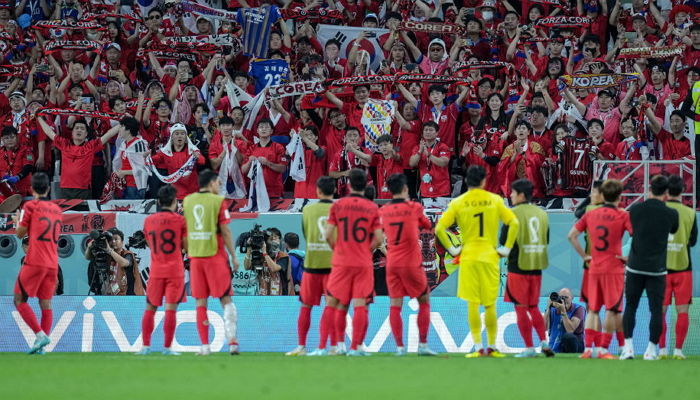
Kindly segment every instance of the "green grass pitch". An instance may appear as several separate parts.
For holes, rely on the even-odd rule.
[[[534,359],[466,359],[460,354],[430,358],[410,355],[401,359],[386,353],[359,358],[337,357],[287,357],[278,353],[247,353],[234,357],[224,353],[203,357],[186,354],[179,357],[167,357],[154,353],[146,357],[115,353],[51,353],[41,356],[30,356],[18,353],[1,353],[0,360],[0,398],[8,400],[29,399],[92,399],[96,400],[187,399],[420,399],[428,400],[457,399],[471,400],[502,399],[618,400],[623,399],[700,399],[700,357],[692,357],[685,361],[669,360],[654,361],[579,360],[574,356],[559,355],[553,359],[540,358]]]

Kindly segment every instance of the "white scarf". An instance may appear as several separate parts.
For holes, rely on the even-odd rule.
[[[305,153],[301,138],[301,136],[292,129],[292,134],[290,142],[286,147],[287,153],[291,156],[293,156],[290,168],[290,177],[297,182],[302,182],[306,181],[306,168]]]
[[[146,164],[151,168],[151,173],[157,177],[162,182],[172,184],[191,174],[195,167],[196,162],[200,155],[200,151],[191,141],[187,136],[187,150],[189,157],[187,161],[176,171],[169,175],[165,176],[160,173],[154,164],[150,156],[147,157]],[[173,157],[173,152],[172,135],[170,135],[168,142],[162,147],[158,151],[169,157]]]
[[[219,178],[221,190],[220,194],[226,198],[231,198],[240,199],[246,196],[243,177],[240,167],[236,158],[238,151],[234,143],[234,139],[230,142],[231,149],[229,152],[229,144],[223,143],[224,155],[219,171]],[[234,192],[229,193],[226,187],[229,178],[233,181],[235,188]]]
[[[252,211],[265,212],[270,211],[270,202],[264,179],[262,165],[259,160],[255,159],[252,163],[248,176],[250,179],[250,188],[247,205],[239,210],[242,212]]]
[[[144,153],[149,152],[148,143],[139,135],[136,140],[127,147],[127,143],[123,138],[119,137],[116,143],[118,149],[112,161],[112,166],[114,171],[118,171],[122,169],[122,155],[126,151],[126,156],[131,166],[131,168],[136,185],[139,190],[147,188],[147,183],[150,173],[146,164]]]

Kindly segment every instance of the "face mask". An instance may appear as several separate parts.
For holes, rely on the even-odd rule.
[[[493,12],[491,11],[484,11],[482,12],[482,16],[485,20],[489,21],[493,19]]]

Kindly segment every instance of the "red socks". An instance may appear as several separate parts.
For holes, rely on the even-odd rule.
[[[592,348],[597,341],[599,333],[599,332],[596,331],[592,329],[584,329],[585,340],[584,338],[584,340],[586,349],[587,348]]]
[[[682,349],[684,342],[688,332],[689,324],[689,317],[688,313],[681,313],[677,315],[676,328],[676,349]]]
[[[320,324],[320,332],[319,349],[325,349],[327,341],[330,337],[331,346],[336,346],[337,340],[334,327],[335,325],[334,319],[335,315],[335,309],[331,307],[326,306],[321,317]]]
[[[176,326],[176,310],[165,310],[165,316],[163,328],[164,330],[164,348],[170,348],[174,337]]]
[[[346,318],[347,310],[336,309],[334,323],[335,321],[335,332],[337,343],[344,343],[345,341]]]
[[[616,337],[619,347],[623,347],[625,345],[625,341],[624,332],[622,331],[616,331]]]
[[[599,332],[599,338],[600,342],[599,343],[599,347],[601,347],[605,349],[608,349],[612,339],[612,333],[603,332]]]
[[[352,324],[353,328],[352,340],[351,345],[351,350],[357,350],[359,346],[363,343],[368,326],[368,311],[366,306],[362,306],[358,307],[354,307],[354,312]]]
[[[201,343],[204,345],[209,345],[209,324],[207,314],[207,308],[203,306],[196,306],[196,322],[197,328]]]
[[[41,324],[41,328],[44,333],[48,336],[50,333],[52,326],[52,324],[53,314],[51,309],[42,309]]]
[[[401,312],[401,307],[397,306],[390,306],[390,316],[389,314],[391,329],[396,342],[397,347],[403,347],[403,330]]]
[[[42,330],[37,320],[36,316],[30,306],[25,302],[20,304],[16,306],[17,310],[24,321],[35,334]]]
[[[312,309],[310,307],[306,307],[302,306],[299,313],[297,325],[298,331],[298,346],[306,346],[307,335],[310,327],[311,319],[311,313]]]
[[[532,323],[529,316],[528,309],[523,306],[516,306],[515,309],[518,329],[525,343],[525,346],[529,348],[533,347],[532,328]]]
[[[151,341],[152,333],[154,329],[154,321],[155,311],[149,310],[145,310],[142,319],[142,338],[144,346],[151,346]]]
[[[536,306],[527,308],[529,313],[532,325],[536,332],[540,340],[541,341],[546,340],[546,331],[544,318]]]
[[[417,318],[417,322],[419,334],[419,343],[427,343],[427,338],[430,325],[430,303],[419,303],[419,309]]]

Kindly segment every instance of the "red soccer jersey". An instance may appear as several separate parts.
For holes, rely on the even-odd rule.
[[[18,225],[28,228],[29,245],[24,264],[49,269],[58,269],[58,261],[57,246],[61,229],[62,219],[61,210],[59,206],[47,200],[41,199],[36,199],[25,203],[20,214]]]
[[[378,153],[373,155],[371,165],[376,167],[377,177],[377,198],[382,199],[388,199],[392,198],[392,195],[385,183],[392,174],[403,173],[403,164],[401,159],[389,158],[385,158],[382,154]]]
[[[431,104],[419,102],[418,107],[418,113],[420,120],[424,123],[431,121],[436,122],[439,126],[438,137],[441,143],[445,144],[448,148],[450,155],[454,152],[457,120],[459,116],[459,107],[454,103],[443,107],[438,110]]]
[[[294,197],[297,198],[301,198],[314,199],[318,198],[316,190],[316,183],[319,178],[327,173],[328,169],[328,154],[327,152],[319,159],[311,149],[305,148],[304,153],[304,159],[306,163],[306,180],[302,182],[295,182]],[[321,145],[321,149],[326,150]]]
[[[420,185],[420,193],[422,197],[430,198],[443,197],[448,197],[451,193],[451,185],[448,167],[440,167],[429,161],[425,154],[422,154],[418,165]],[[437,157],[450,157],[451,153],[450,149],[444,143],[436,142],[433,146],[428,149],[429,153]],[[412,154],[418,154],[419,147],[415,145]]]
[[[662,146],[663,156],[663,160],[679,160],[691,156],[691,147],[690,140],[684,136],[679,140],[675,139],[672,133],[662,128],[657,135],[657,137]]]
[[[173,151],[170,157],[165,155],[161,150],[152,157],[154,163],[157,167],[166,169],[168,174],[173,174],[186,164],[192,155],[187,150],[186,146],[182,151]],[[187,176],[181,178],[173,184],[177,191],[177,199],[182,200],[186,196],[199,190],[197,169],[196,168]],[[200,153],[196,162],[196,166],[200,167],[204,165],[206,160]]]
[[[266,158],[271,163],[288,165],[288,161],[284,147],[278,143],[270,141],[267,146],[263,146],[259,143],[249,147],[249,156],[262,157]],[[282,173],[277,172],[266,166],[262,166],[263,174],[269,198],[278,198],[283,196],[283,188]]]
[[[372,258],[371,243],[374,231],[380,228],[378,206],[373,202],[359,195],[350,195],[336,201],[331,207],[327,223],[337,227],[337,239],[333,250],[332,263],[333,267],[358,267],[373,268]]]
[[[381,224],[386,236],[387,246],[387,268],[406,267],[413,267],[420,268],[423,260],[419,238],[420,229],[432,229],[432,224],[424,214],[422,206],[418,203],[401,199],[395,199],[380,209]]]
[[[622,241],[625,231],[632,235],[632,228],[628,213],[624,210],[606,204],[601,207],[586,213],[575,225],[576,230],[587,233],[589,239],[592,259],[590,262],[590,273],[605,273],[624,274],[624,262],[616,257],[622,255]]]
[[[95,153],[100,151],[105,147],[99,138],[86,142],[81,145],[75,145],[72,140],[56,136],[54,142],[54,146],[61,151],[62,160],[61,165],[61,177],[60,188],[83,189],[88,189],[91,183],[92,166]]]
[[[182,250],[183,246],[183,240],[186,236],[186,223],[185,219],[182,215],[169,211],[163,211],[146,217],[144,224],[144,234],[151,252],[150,275],[151,278],[179,278],[184,277],[184,267]]]

